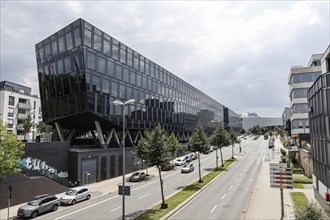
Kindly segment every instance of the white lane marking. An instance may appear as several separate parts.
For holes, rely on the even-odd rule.
[[[104,200],[89,206],[83,208],[67,214],[53,220],[55,220],[62,219],[66,217],[79,212],[95,206],[108,201],[117,197],[119,197],[119,195],[118,195],[116,196],[115,196],[111,198]]]
[[[116,208],[112,210],[111,211],[111,212],[115,211],[121,208],[123,206],[120,206]]]
[[[151,194],[149,193],[144,195],[140,197],[139,198],[139,199],[143,198]]]
[[[217,205],[213,206],[215,207],[209,212],[211,213],[216,209]]]
[[[264,161],[267,150],[266,152],[266,149],[262,160]]]
[[[235,181],[236,183],[238,181],[238,177]]]
[[[241,172],[239,176],[243,175],[242,174]]]
[[[230,191],[233,187],[233,186],[232,184],[229,189]]]
[[[224,194],[221,199],[222,201],[226,196],[226,194]]]

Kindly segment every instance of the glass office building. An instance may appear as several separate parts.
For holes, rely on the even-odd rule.
[[[95,121],[99,122],[102,130],[109,130],[115,128],[119,130],[122,125],[122,107],[113,104],[114,99],[124,101],[135,98],[135,104],[129,105],[124,113],[127,120],[127,128],[132,131],[151,129],[155,127],[158,123],[169,132],[185,132],[192,133],[197,123],[201,123],[206,130],[214,128],[218,123],[224,123],[238,130],[242,127],[239,115],[157,64],[82,19],[79,19],[39,43],[35,46],[39,77],[40,92],[44,122],[52,124],[56,122],[66,129],[95,130]]]

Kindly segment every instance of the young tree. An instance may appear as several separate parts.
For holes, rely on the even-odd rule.
[[[37,124],[36,123],[36,127],[38,131],[38,133],[43,134],[51,131],[52,127],[52,126],[49,125],[44,123],[41,121]]]
[[[161,175],[161,167],[168,163],[170,159],[169,158],[169,152],[170,152],[165,143],[167,138],[166,134],[164,129],[162,129],[159,124],[155,129],[149,132],[145,132],[145,137],[141,138],[138,144],[137,149],[137,155],[141,158],[146,158],[150,165],[155,166],[157,167],[159,174],[161,190],[162,200],[161,208],[167,208],[167,204],[165,204],[165,202],[163,190],[163,181]]]
[[[166,140],[165,144],[166,146],[170,152],[173,160],[174,156],[175,158],[175,152],[179,150],[181,147],[181,145],[175,136],[175,135],[173,132]]]
[[[232,147],[232,159],[234,159],[234,151],[233,146],[234,148],[235,143],[238,143],[237,136],[233,130],[231,128],[229,131],[229,137],[230,143]]]
[[[223,126],[218,126],[213,132],[211,140],[212,145],[218,146],[217,147],[217,149],[220,149],[221,163],[223,168],[224,164],[223,163],[222,148],[229,145],[230,143],[230,141],[228,133]]]
[[[1,119],[0,121],[0,187],[1,185],[2,179],[8,174],[16,173],[20,172],[20,162],[21,158],[24,154],[24,145],[21,141],[17,140],[16,135],[12,133],[8,133],[6,127],[3,123]],[[1,197],[1,187],[0,189],[0,199]]]
[[[207,153],[209,149],[209,145],[207,136],[202,127],[200,124],[198,124],[195,129],[195,130],[192,135],[189,139],[188,146],[188,150],[192,152],[199,152],[197,153],[198,157],[199,173],[199,183],[201,183],[203,182],[201,178],[201,168],[200,157],[200,153]]]
[[[35,125],[33,121],[32,120],[31,114],[28,114],[27,118],[23,119],[23,120],[20,124],[24,125],[23,126],[24,134],[24,139],[26,142],[26,134],[30,132],[31,128]]]

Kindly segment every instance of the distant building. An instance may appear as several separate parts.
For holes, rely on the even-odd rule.
[[[329,207],[326,202],[326,194],[330,194],[330,44],[321,59],[322,71],[322,75],[316,80],[308,91],[307,95],[309,108],[310,130],[313,165],[313,183],[316,190],[321,196],[320,204],[329,211]]]
[[[268,117],[259,117],[251,116],[253,117],[247,116],[249,117],[242,117],[243,128],[246,130],[247,130],[257,125],[258,125],[261,127],[271,127],[282,126],[282,118]],[[252,115],[256,115],[255,113]]]
[[[33,122],[36,124],[42,121],[42,117],[40,104],[40,100],[38,96],[31,94],[31,88],[22,85],[7,81],[0,81],[0,118],[7,127],[7,131],[17,134],[17,139],[24,140],[24,131],[22,121],[30,114]],[[29,141],[36,139],[37,131],[35,127],[33,127],[30,132],[26,134],[26,140]]]
[[[283,129],[287,131],[289,134],[290,136],[291,134],[291,130],[290,115],[291,117],[290,109],[289,107],[285,107],[285,108],[282,114],[282,121]]]
[[[322,54],[313,54],[310,59],[307,67],[299,66],[293,66],[290,71],[288,81],[289,86],[290,108],[291,114],[290,118],[291,126],[291,136],[294,140],[294,144],[301,145],[308,144],[310,141],[308,113],[307,96],[307,92],[310,87],[321,74],[321,58]]]

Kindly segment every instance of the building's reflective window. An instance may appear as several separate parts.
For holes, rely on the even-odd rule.
[[[133,65],[133,55],[131,53],[127,53],[127,66],[128,64],[131,68]]]
[[[125,99],[125,86],[120,84],[119,87],[119,96],[121,99]]]
[[[45,54],[46,60],[52,59],[50,58],[52,57],[51,54],[50,44],[47,44],[45,47]]]
[[[126,52],[124,48],[120,48],[120,62],[125,63],[126,63]]]
[[[137,70],[139,70],[139,60],[138,55],[134,53],[134,58],[133,56],[134,60],[133,58],[134,68]]]
[[[129,70],[127,68],[123,68],[124,72],[123,70],[123,80],[128,83],[129,81]]]
[[[314,82],[321,74],[321,72],[315,72],[313,73],[296,74],[295,73],[292,77],[292,82],[295,83],[299,83]]]
[[[112,46],[112,58],[116,59],[117,61],[118,59],[118,55],[119,51],[118,50],[118,46],[114,45],[113,43]]]
[[[85,29],[84,32],[84,44],[87,46],[91,47],[91,40],[92,42],[91,38],[92,34],[91,31]]]
[[[109,94],[110,92],[110,84],[109,79],[103,79],[102,92],[106,94]]]
[[[118,84],[116,82],[112,82],[111,85],[111,96],[116,97],[118,97]]]
[[[142,77],[142,87],[145,89],[147,89],[147,78],[143,76]]]
[[[91,85],[90,80],[90,74],[88,73],[85,74],[86,84],[86,90],[88,91],[92,90],[90,88]]]
[[[106,63],[106,60],[104,58],[100,57],[98,59],[98,72],[105,74],[106,66],[105,67]]]
[[[75,45],[76,47],[80,45],[81,45],[81,37],[80,28],[76,28],[74,31],[74,37]]]
[[[136,85],[136,74],[131,68],[130,77],[130,83],[134,85]]]
[[[94,92],[100,92],[100,77],[95,75],[93,75],[93,79],[92,90]]]
[[[74,47],[73,46],[71,32],[67,33],[65,37],[66,37],[66,41],[67,49],[70,50]]]
[[[115,68],[116,76],[115,77],[120,80],[122,79],[122,66],[117,64],[116,65],[116,70]]]
[[[142,57],[140,57],[140,71],[143,72],[145,71],[144,61]]]
[[[96,70],[96,55],[94,53],[88,52],[87,55],[87,67],[93,70]]]
[[[42,64],[45,60],[44,48],[43,47],[39,49],[39,55],[40,61]]]
[[[59,59],[57,62],[57,74],[63,74],[63,64],[62,59]]]
[[[53,56],[56,56],[58,53],[57,45],[57,41],[56,40],[51,43],[52,47],[52,52]]]
[[[105,40],[104,41],[104,52],[102,52],[108,56],[110,56],[110,45],[111,45],[109,41]]]
[[[65,46],[64,37],[61,37],[58,39],[59,53],[61,53],[65,52]]]
[[[304,104],[295,104],[291,107],[293,108],[293,113],[308,113],[308,107],[307,103],[302,103]]]
[[[94,41],[93,48],[98,51],[100,52],[102,51],[101,38],[99,35],[95,34],[94,35]]]
[[[136,85],[140,87],[142,86],[142,82],[141,84],[142,81],[142,78],[140,74],[136,74]]]
[[[126,100],[132,99],[133,95],[132,94],[132,88],[128,87],[126,87],[126,98],[125,96]]]
[[[68,73],[72,71],[71,64],[70,56],[66,56],[64,59],[65,68],[65,72]]]
[[[107,69],[108,75],[114,77],[115,75],[115,67],[114,63],[108,60],[108,68]]]

